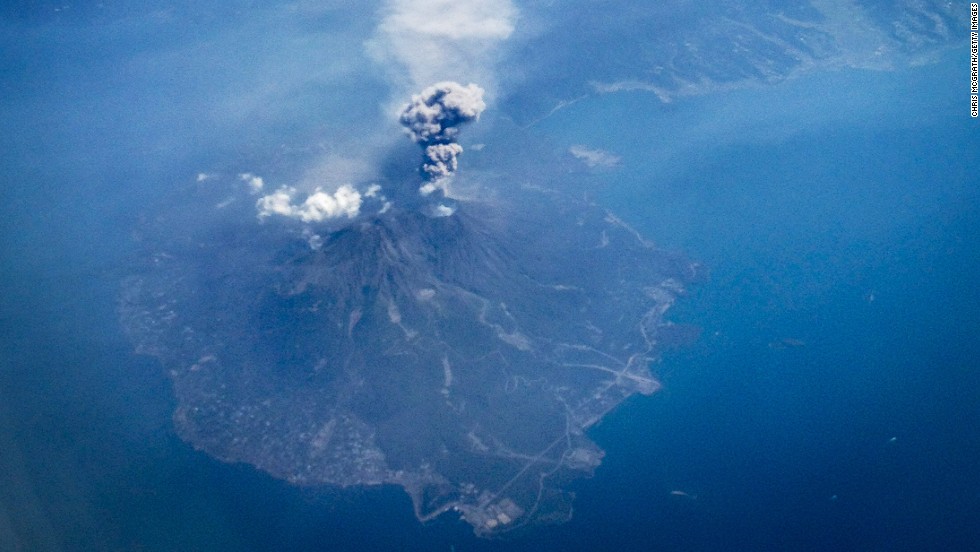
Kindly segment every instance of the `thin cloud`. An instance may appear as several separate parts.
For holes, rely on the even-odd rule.
[[[239,173],[239,178],[248,185],[250,189],[253,194],[258,193],[262,190],[264,186],[264,182],[262,178],[251,173]]]
[[[569,153],[584,163],[591,168],[612,168],[620,166],[622,160],[621,157],[599,149],[594,149],[581,145],[574,145],[569,148]]]

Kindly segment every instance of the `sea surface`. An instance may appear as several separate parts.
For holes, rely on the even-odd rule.
[[[608,148],[624,157],[622,172],[630,173],[634,194],[617,195],[611,181],[608,204],[654,239],[704,261],[712,277],[674,312],[676,320],[699,323],[705,333],[694,349],[668,354],[660,368],[666,389],[621,410],[595,433],[609,453],[605,468],[589,485],[604,499],[580,498],[579,523],[596,504],[616,504],[606,515],[592,514],[591,524],[605,527],[596,542],[606,549],[729,550],[972,550],[978,541],[980,435],[973,429],[980,417],[976,270],[980,267],[979,125],[965,113],[962,50],[933,65],[895,73],[842,72],[801,78],[764,90],[746,90],[726,99],[700,98],[678,108],[680,115],[638,120],[637,127],[663,128],[682,136],[681,155],[672,155],[669,137],[660,136],[634,150]],[[631,160],[646,153],[650,162],[631,174]],[[686,120],[711,131],[687,134]],[[669,494],[677,489],[697,499]],[[637,512],[626,519],[613,512]]]
[[[592,98],[559,111],[528,129],[558,143],[603,149],[622,158],[617,167],[595,170],[593,196],[654,241],[702,263],[708,275],[673,311],[672,319],[703,328],[697,343],[667,353],[655,368],[665,387],[653,397],[637,397],[614,412],[592,432],[607,454],[595,478],[577,483],[574,520],[502,540],[477,541],[467,525],[446,517],[424,526],[415,522],[408,497],[398,489],[312,490],[290,487],[246,466],[220,464],[178,440],[169,420],[175,402],[157,361],[134,354],[116,319],[115,301],[140,215],[127,205],[160,199],[132,163],[86,162],[85,148],[4,138],[10,156],[0,192],[3,266],[0,305],[0,550],[19,542],[25,550],[693,550],[971,550],[980,542],[980,400],[980,318],[977,276],[980,266],[980,125],[968,116],[968,53],[961,48],[928,65],[893,72],[843,71],[802,76],[783,83],[661,103],[653,94],[627,93]]]

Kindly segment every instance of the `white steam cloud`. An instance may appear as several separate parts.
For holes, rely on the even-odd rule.
[[[421,195],[428,195],[438,189],[445,191],[447,179],[454,174],[458,166],[458,157],[464,150],[456,141],[461,125],[477,120],[486,107],[483,97],[483,89],[472,83],[465,86],[455,82],[446,81],[438,83],[425,89],[420,94],[412,96],[412,101],[402,109],[399,121],[407,130],[411,138],[423,147],[423,161],[421,169],[426,181],[420,189]]]
[[[306,222],[319,222],[344,217],[351,219],[358,215],[363,201],[362,196],[356,189],[349,185],[342,185],[333,194],[325,192],[319,187],[301,203],[293,203],[297,192],[294,188],[286,186],[281,187],[276,191],[260,198],[256,204],[259,218],[263,219],[275,215],[296,219]]]

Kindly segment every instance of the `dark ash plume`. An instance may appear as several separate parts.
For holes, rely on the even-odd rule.
[[[477,120],[486,106],[482,98],[484,90],[473,83],[465,86],[455,82],[448,81],[438,83],[425,89],[420,94],[412,96],[412,101],[402,111],[399,121],[408,131],[412,139],[423,147],[424,157],[421,169],[425,182],[419,192],[426,196],[438,189],[445,189],[445,180],[456,171],[458,164],[457,159],[464,149],[456,142],[460,126],[471,121]]]
[[[428,178],[435,179],[447,177],[451,175],[456,171],[458,164],[457,157],[462,153],[463,149],[458,143],[449,143],[447,144],[436,144],[425,147],[424,155],[426,160],[422,167],[422,169]]]

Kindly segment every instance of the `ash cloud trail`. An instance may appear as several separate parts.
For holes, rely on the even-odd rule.
[[[368,54],[390,70],[395,90],[400,94],[420,89],[432,83],[452,79],[464,82],[480,82],[492,89],[495,81],[494,63],[499,45],[510,38],[515,31],[519,11],[512,0],[385,0],[380,12],[382,17],[372,38],[365,44]]]
[[[483,97],[484,90],[472,83],[465,86],[451,81],[444,81],[426,88],[420,94],[412,96],[412,101],[403,108],[399,120],[408,132],[411,138],[423,148],[423,159],[421,170],[424,182],[418,191],[426,197],[439,189],[445,194],[449,180],[458,168],[458,157],[464,150],[456,141],[462,125],[477,120],[486,107]]]

